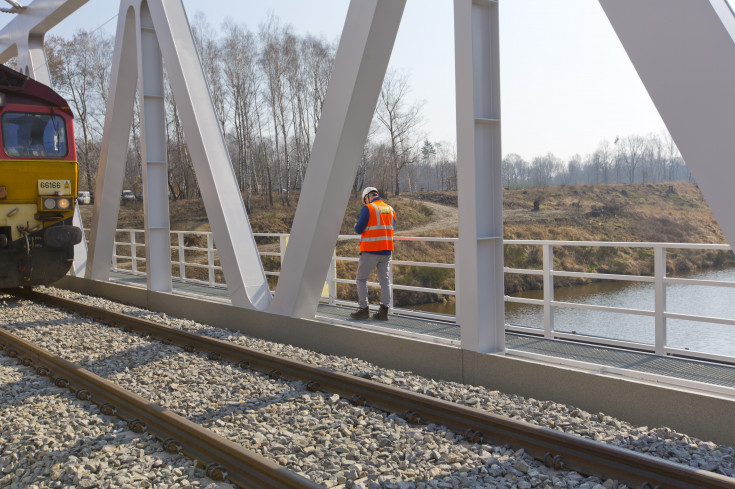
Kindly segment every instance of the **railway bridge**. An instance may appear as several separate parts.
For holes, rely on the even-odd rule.
[[[454,240],[457,314],[451,317],[397,311],[387,323],[350,321],[345,307],[324,289],[325,278],[333,288],[334,249],[340,237],[339,231],[406,0],[354,0],[350,3],[288,244],[278,252],[282,260],[277,288],[272,292],[238,187],[181,0],[121,0],[92,222],[85,242],[78,244],[72,273],[58,284],[62,288],[94,294],[255,336],[329,353],[350,356],[436,378],[486,386],[534,398],[570,403],[592,412],[601,411],[641,424],[670,426],[703,438],[735,445],[735,404],[735,357],[674,347],[667,342],[667,322],[676,319],[734,325],[735,320],[672,313],[666,309],[666,289],[683,280],[666,277],[666,250],[686,245],[651,243],[503,242],[500,125],[498,0],[454,0],[459,208],[459,237]],[[599,0],[730,243],[735,239],[735,215],[731,211],[735,166],[728,163],[735,152],[735,100],[730,92],[735,83],[735,16],[725,0],[649,0]],[[655,276],[632,278],[653,286],[654,304],[650,310],[613,311],[652,318],[654,334],[650,343],[599,338],[556,330],[553,312],[559,308],[604,309],[600,306],[576,306],[554,300],[553,277],[565,274],[552,268],[555,246],[641,246],[654,249]],[[179,110],[211,228],[206,252],[217,254],[224,283],[196,283],[172,276],[166,152],[163,77],[164,67]],[[7,0],[16,16],[0,33],[0,62],[16,57],[19,69],[39,81],[51,83],[43,49],[45,34],[88,0],[34,0],[25,7]],[[127,271],[117,264],[116,224],[136,95],[140,114],[145,228],[130,234]],[[544,276],[544,297],[534,303],[544,309],[544,324],[534,330],[505,324],[504,273],[532,273]],[[538,271],[504,269],[503,250],[508,243],[542,247],[545,267]],[[628,277],[587,276],[591,278],[632,280]],[[730,249],[725,245],[701,245],[706,249]],[[697,285],[732,287],[715,281]],[[139,258],[146,272],[136,273]]]

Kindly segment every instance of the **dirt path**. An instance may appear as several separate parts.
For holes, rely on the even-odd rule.
[[[433,210],[432,221],[428,223],[409,229],[403,229],[397,232],[396,235],[409,236],[431,236],[433,231],[458,228],[458,210],[456,207],[425,201],[421,203]],[[537,211],[522,209],[504,209],[503,214],[503,218],[504,222],[527,222],[546,221],[550,219],[569,217],[569,212],[561,210],[547,210]],[[400,213],[398,217],[400,223]]]
[[[458,225],[458,209],[454,207],[426,201],[423,201],[422,204],[431,209],[433,213],[431,222],[405,230],[400,230],[395,234],[406,236],[424,236],[431,235],[433,231],[451,228],[457,229]],[[400,214],[398,214],[398,223],[400,223]]]

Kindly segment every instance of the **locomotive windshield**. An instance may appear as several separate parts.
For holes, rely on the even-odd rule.
[[[67,138],[64,118],[59,115],[53,114],[27,113],[21,112],[5,112],[1,119],[3,143],[6,154],[11,157],[26,158],[64,158],[68,153]]]

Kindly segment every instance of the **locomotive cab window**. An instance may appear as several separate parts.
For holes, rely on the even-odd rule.
[[[24,158],[64,158],[68,153],[65,119],[59,115],[51,114],[12,112],[5,112],[1,119],[3,143],[6,154],[11,157]]]

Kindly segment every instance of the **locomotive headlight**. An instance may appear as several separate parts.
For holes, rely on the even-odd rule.
[[[42,211],[58,210],[62,211],[70,209],[72,206],[72,202],[70,198],[57,198],[47,197],[42,199]]]

